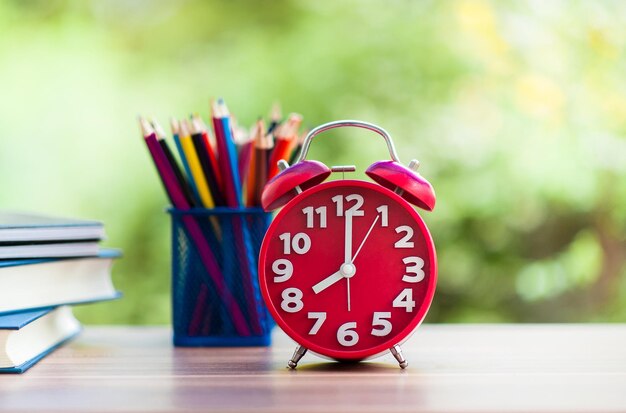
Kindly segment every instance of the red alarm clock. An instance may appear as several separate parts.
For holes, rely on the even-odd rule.
[[[304,139],[301,154],[291,167],[281,160],[282,171],[267,184],[262,195],[262,207],[268,211],[283,207],[273,220],[262,243],[259,261],[259,281],[264,300],[278,325],[299,345],[287,366],[294,368],[307,350],[338,360],[357,361],[391,351],[403,369],[407,366],[399,345],[408,338],[424,318],[432,301],[436,285],[437,269],[434,244],[425,223],[411,204],[430,211],[434,208],[435,196],[432,186],[415,171],[419,162],[412,160],[408,167],[401,165],[389,133],[378,126],[360,121],[347,120],[328,123],[313,129]],[[321,132],[338,127],[360,127],[376,132],[385,139],[392,160],[376,161],[365,172],[375,182],[341,179],[324,182],[333,172],[355,171],[354,166],[329,168],[320,162],[306,159],[312,139]]]

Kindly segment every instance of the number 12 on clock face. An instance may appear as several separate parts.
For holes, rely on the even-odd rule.
[[[343,180],[325,183],[306,191],[291,201],[281,210],[268,230],[260,256],[259,270],[261,290],[272,314],[280,327],[297,342],[317,353],[338,359],[363,359],[387,350],[406,339],[423,319],[432,300],[436,279],[436,261],[433,243],[425,224],[415,210],[398,195],[380,186],[364,181]]]

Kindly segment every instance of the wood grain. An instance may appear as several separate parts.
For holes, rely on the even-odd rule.
[[[351,365],[329,362],[307,353],[297,372],[288,371],[285,367],[295,345],[280,331],[276,329],[272,348],[172,348],[168,329],[157,327],[88,327],[78,339],[45,359],[25,374],[0,376],[0,411],[116,412],[129,411],[173,412],[178,411],[277,412],[526,412],[609,412],[626,411],[626,325],[425,325],[402,347],[410,365],[406,371],[400,370],[390,355],[368,362]]]

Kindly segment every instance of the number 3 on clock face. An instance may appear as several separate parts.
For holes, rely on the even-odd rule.
[[[317,353],[338,359],[358,360],[379,354],[407,338],[423,319],[433,298],[436,281],[436,261],[433,243],[425,224],[415,210],[397,194],[367,181],[343,180],[324,183],[302,193],[287,204],[278,214],[268,230],[260,253],[259,272],[261,291],[272,314],[280,327],[298,343]]]

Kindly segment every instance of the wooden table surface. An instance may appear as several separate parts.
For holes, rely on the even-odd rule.
[[[0,375],[0,412],[20,411],[29,412],[153,411],[306,412],[465,412],[546,411],[609,412],[626,411],[626,325],[423,325],[403,347],[409,366],[405,371],[400,370],[391,355],[355,365],[342,365],[307,354],[296,372],[284,368],[295,346],[279,329],[274,332],[274,345],[270,348],[172,348],[168,328],[150,327],[88,327],[77,340],[55,352],[23,375]]]

